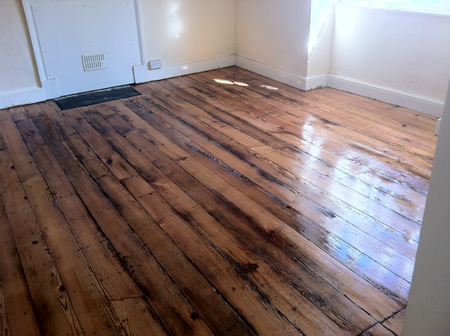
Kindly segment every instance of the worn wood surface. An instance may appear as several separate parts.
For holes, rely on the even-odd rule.
[[[391,331],[387,329],[381,324],[378,323],[366,331],[361,334],[361,336],[394,336],[397,335],[391,332]]]
[[[403,322],[405,318],[405,309],[403,309],[393,316],[383,322],[383,325],[397,335],[401,335],[401,334],[403,327]]]
[[[134,86],[142,96],[61,112],[53,101],[0,111],[0,250],[2,257],[0,272],[0,335],[335,335],[399,335],[403,323],[436,141],[434,134],[435,118],[389,104],[327,88],[304,92],[236,67],[223,69]]]

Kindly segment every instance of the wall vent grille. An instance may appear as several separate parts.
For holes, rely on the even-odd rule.
[[[99,54],[83,55],[82,54],[82,59],[83,67],[84,71],[89,71],[101,69],[106,68],[106,64],[105,55],[104,53],[97,53]]]

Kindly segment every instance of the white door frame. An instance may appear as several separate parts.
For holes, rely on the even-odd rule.
[[[57,78],[49,78],[46,71],[41,47],[38,36],[36,24],[31,5],[30,0],[22,0],[24,10],[27,22],[37,67],[41,84],[44,94],[45,99],[53,99],[61,96],[58,84]],[[134,2],[136,21],[138,36],[138,41],[141,65],[133,66],[133,73],[135,73],[135,68],[142,68],[146,59],[143,38],[142,22],[141,17],[140,0],[131,0]],[[135,78],[135,83],[136,81],[136,75]]]

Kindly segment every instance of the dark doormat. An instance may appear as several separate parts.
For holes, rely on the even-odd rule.
[[[87,106],[121,99],[133,97],[141,94],[137,91],[131,87],[127,85],[128,86],[123,86],[105,89],[78,94],[58,98],[54,100],[61,110],[65,110]]]

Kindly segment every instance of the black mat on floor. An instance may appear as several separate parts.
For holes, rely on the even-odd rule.
[[[123,86],[84,93],[67,96],[61,98],[55,99],[56,104],[60,107],[61,110],[65,110],[87,106],[121,99],[128,98],[140,95],[140,93],[131,87],[127,85],[128,86]]]

